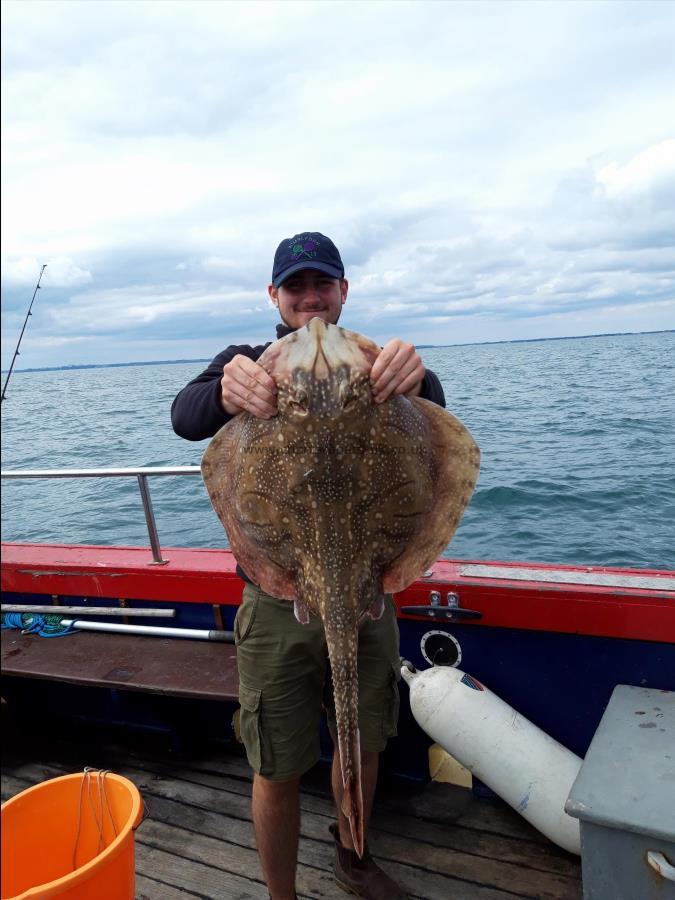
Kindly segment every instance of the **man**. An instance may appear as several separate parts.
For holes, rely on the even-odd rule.
[[[295,620],[292,603],[265,595],[238,566],[238,571],[247,583],[235,625],[240,682],[241,730],[249,761],[254,769],[252,816],[264,877],[273,900],[293,900],[300,818],[298,781],[319,760],[319,723],[323,705],[326,709],[335,748],[331,779],[339,820],[331,829],[335,843],[335,878],[339,885],[357,896],[377,900],[395,900],[406,897],[400,887],[378,867],[367,850],[360,860],[354,850],[348,821],[341,811],[342,787],[325,638],[318,618],[303,626]],[[276,385],[257,361],[268,345],[260,346],[231,346],[217,356],[207,369],[178,394],[171,408],[174,431],[191,441],[211,437],[232,417],[244,411],[265,419],[276,415]],[[281,242],[275,254],[269,296],[283,323],[277,326],[277,339],[291,333],[316,317],[336,325],[349,291],[340,254],[331,240],[320,233],[303,233]],[[396,731],[398,708],[397,670],[399,666],[398,632],[393,604],[389,602],[380,621],[367,620],[359,631],[359,725],[361,740],[364,820],[367,827],[377,780],[379,754]],[[421,396],[445,406],[443,390],[436,376],[425,369],[413,345],[398,339],[388,341],[374,363],[370,376],[374,401],[379,404],[394,395]]]

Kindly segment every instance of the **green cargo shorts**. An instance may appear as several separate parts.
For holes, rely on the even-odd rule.
[[[335,728],[335,715],[325,635],[321,621],[313,615],[305,626],[296,621],[293,603],[271,597],[255,586],[247,583],[235,621],[235,639],[239,674],[240,730],[250,764],[255,772],[271,780],[282,781],[301,776],[317,762],[320,756],[320,724],[322,709],[326,709],[329,728]],[[376,622],[366,617],[359,630],[359,724],[361,749],[380,753],[389,738],[396,734],[399,703],[397,682],[400,678],[399,636],[393,599],[386,597],[384,616]]]

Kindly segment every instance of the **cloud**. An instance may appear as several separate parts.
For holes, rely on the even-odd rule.
[[[181,339],[211,356],[225,343],[269,339],[276,318],[265,295],[274,248],[281,238],[308,228],[330,233],[342,251],[351,285],[344,322],[381,340],[395,330],[423,343],[527,337],[536,325],[544,337],[559,329],[633,330],[641,315],[646,329],[673,326],[675,203],[673,154],[675,17],[668,4],[376,3],[130,3],[10,2],[4,5],[2,230],[5,349],[12,346],[42,261],[49,263],[22,360],[27,364],[39,339],[42,359],[71,363],[153,349],[163,358],[177,351]]]
[[[673,186],[675,185],[675,138],[661,142],[638,153],[624,165],[613,162],[600,169],[596,176],[596,180],[608,198],[634,197],[641,194],[652,194],[656,201],[662,200],[672,209]]]
[[[67,332],[74,330],[99,334],[120,335],[139,326],[152,325],[158,327],[167,320],[178,329],[184,327],[180,320],[186,318],[198,318],[205,329],[210,319],[235,318],[261,311],[265,304],[261,302],[262,296],[259,292],[227,289],[218,292],[198,286],[180,285],[161,285],[151,286],[136,285],[120,289],[86,292],[73,297],[66,303],[50,310],[51,326],[56,331]]]

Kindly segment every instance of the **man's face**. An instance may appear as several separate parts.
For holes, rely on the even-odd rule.
[[[348,284],[346,279],[335,279],[317,270],[305,269],[292,274],[279,288],[269,285],[268,292],[273,304],[278,308],[282,320],[289,328],[298,329],[305,325],[314,317],[320,317],[325,323],[336,324],[347,296]]]

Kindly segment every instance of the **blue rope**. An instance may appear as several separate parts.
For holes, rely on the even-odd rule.
[[[39,615],[28,613],[1,613],[1,629],[17,628],[28,634],[37,634],[43,637],[57,637],[76,632],[72,624],[62,625],[62,615],[58,614]]]

